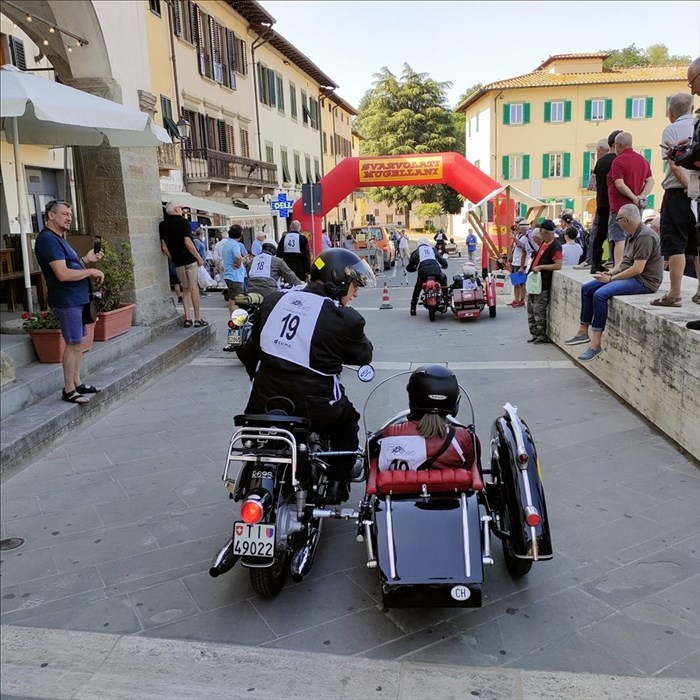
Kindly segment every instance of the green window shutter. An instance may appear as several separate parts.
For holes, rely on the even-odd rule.
[[[612,119],[613,113],[613,100],[611,99],[606,99],[605,102],[605,119],[608,120]]]
[[[572,198],[568,198],[564,200],[564,207],[565,209],[574,210],[575,202],[576,201]]]
[[[508,181],[509,177],[509,156],[502,156],[502,167],[503,179]]]
[[[529,179],[530,175],[530,155],[523,155],[522,178],[525,179]]]
[[[521,216],[525,216],[527,211],[527,205],[523,204],[524,203],[519,203],[519,210],[518,215]]]
[[[585,100],[585,106],[584,117],[585,121],[591,121],[592,111],[592,100],[588,99],[590,100]]]
[[[651,164],[652,153],[652,149],[644,149],[643,151],[643,155],[649,164]]]
[[[633,102],[632,98],[627,98],[626,101],[626,107],[625,118],[627,119],[631,119],[632,117],[632,106]]]
[[[545,179],[549,177],[549,154],[545,153],[542,158],[542,178]]]
[[[525,124],[529,124],[530,122],[530,103],[526,102],[523,105],[523,123]]]
[[[583,188],[587,187],[590,176],[590,155],[588,151],[584,151],[583,158]]]
[[[505,125],[509,125],[510,123],[510,104],[504,104],[503,107],[503,124]]]
[[[551,102],[545,102],[544,105],[544,122],[546,123],[550,123],[551,121]]]
[[[572,105],[571,101],[567,100],[566,100],[564,104],[564,120],[565,122],[569,122],[571,121],[572,113]]]
[[[648,203],[648,207],[653,209],[654,207],[654,201],[655,197],[654,194],[650,194],[647,198]]]
[[[647,97],[646,100],[646,112],[645,117],[650,119],[653,115],[653,97]]]
[[[570,177],[570,163],[571,157],[569,152],[563,154],[563,177]]]

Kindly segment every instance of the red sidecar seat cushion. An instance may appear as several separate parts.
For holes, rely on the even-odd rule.
[[[374,494],[419,494],[424,483],[429,493],[437,493],[466,491],[472,488],[470,471],[464,468],[430,469],[415,471],[394,470],[381,472],[377,469],[376,460],[372,460],[366,488],[367,493]]]

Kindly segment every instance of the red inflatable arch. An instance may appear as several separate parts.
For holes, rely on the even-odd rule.
[[[314,214],[313,229],[312,216],[303,212],[301,198],[296,201],[293,208],[293,218],[301,221],[302,231],[314,231],[312,247],[315,254],[321,250],[322,216],[357,188],[382,186],[440,184],[446,184],[473,202],[479,202],[502,188],[499,184],[455,152],[447,153],[413,154],[396,156],[350,157],[344,159],[324,177],[320,181],[322,188],[322,211]]]

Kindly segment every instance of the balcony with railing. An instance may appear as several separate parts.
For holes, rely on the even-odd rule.
[[[202,184],[207,190],[217,189],[223,185],[226,190],[242,188],[242,191],[259,190],[260,194],[271,194],[278,185],[276,164],[256,160],[226,153],[207,148],[186,148],[183,150],[186,181],[191,185]]]

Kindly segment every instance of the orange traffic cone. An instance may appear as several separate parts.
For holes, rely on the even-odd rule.
[[[389,293],[387,281],[385,279],[384,283],[382,297],[382,303],[379,308],[381,310],[388,309],[392,309],[393,307],[390,302],[389,297]]]

